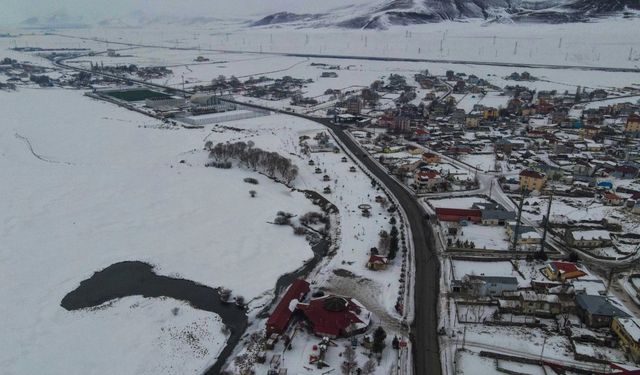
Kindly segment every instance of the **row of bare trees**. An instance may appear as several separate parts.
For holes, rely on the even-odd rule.
[[[276,152],[271,152],[263,150],[259,148],[255,148],[253,142],[249,141],[248,143],[243,142],[229,143],[219,143],[213,146],[212,142],[205,143],[205,149],[209,150],[209,156],[213,163],[227,163],[230,159],[237,160],[242,164],[252,169],[260,171],[272,178],[283,179],[288,185],[298,176],[298,170],[297,166],[293,164],[291,160],[282,156]]]

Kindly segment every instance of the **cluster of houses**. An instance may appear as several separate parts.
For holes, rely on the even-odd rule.
[[[578,317],[583,325],[594,332],[607,333],[611,336],[610,343],[627,351],[634,361],[640,361],[640,319],[635,318],[623,309],[619,303],[607,296],[607,288],[602,281],[590,278],[587,272],[575,263],[563,261],[551,261],[539,270],[539,275],[534,276],[530,283],[523,287],[515,276],[466,275],[460,280],[453,280],[450,291],[460,303],[486,303],[496,306],[500,314],[511,314],[529,316],[540,318],[557,318],[570,315]],[[569,325],[565,329],[572,330]]]

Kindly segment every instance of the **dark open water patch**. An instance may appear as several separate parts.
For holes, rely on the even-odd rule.
[[[215,313],[220,316],[222,321],[231,331],[225,347],[221,352],[215,364],[204,373],[210,375],[219,374],[223,366],[247,328],[248,319],[244,311],[232,304],[223,303],[219,297],[217,289],[209,287],[187,280],[158,275],[153,271],[153,267],[147,263],[136,261],[126,261],[111,265],[103,270],[94,273],[92,277],[80,283],[79,287],[67,294],[61,301],[61,306],[68,310],[76,310],[98,306],[109,301],[129,296],[158,297],[167,297],[187,302],[194,308]]]

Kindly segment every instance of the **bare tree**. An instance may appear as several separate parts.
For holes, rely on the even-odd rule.
[[[382,254],[387,254],[390,247],[390,238],[389,234],[385,230],[381,230],[379,233],[378,251]]]
[[[342,354],[343,354],[344,361],[342,362],[341,367],[342,374],[349,375],[351,371],[357,367],[356,354],[354,349],[349,345],[345,345],[345,348]]]
[[[371,358],[366,361],[363,366],[361,370],[361,375],[370,375],[374,373],[376,368],[376,362],[375,360]]]

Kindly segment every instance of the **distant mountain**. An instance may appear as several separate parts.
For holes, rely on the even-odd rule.
[[[25,28],[42,29],[65,29],[84,28],[88,26],[85,22],[84,24],[81,17],[71,17],[65,14],[54,14],[45,18],[31,17],[22,21],[20,25]]]
[[[615,15],[636,15],[640,8],[640,0],[396,0],[374,1],[370,4],[347,6],[321,14],[297,14],[286,12],[275,13],[252,23],[251,26],[260,27],[287,24],[305,27],[316,27],[333,26],[349,28],[374,29],[384,29],[394,25],[406,25],[465,19],[481,19],[500,22],[549,22],[553,23],[572,22],[583,22],[593,18]]]
[[[296,14],[288,12],[281,12],[269,15],[257,21],[251,23],[251,26],[259,26],[274,25],[278,24],[298,22],[313,21],[317,20],[323,17],[325,15],[315,14]]]

